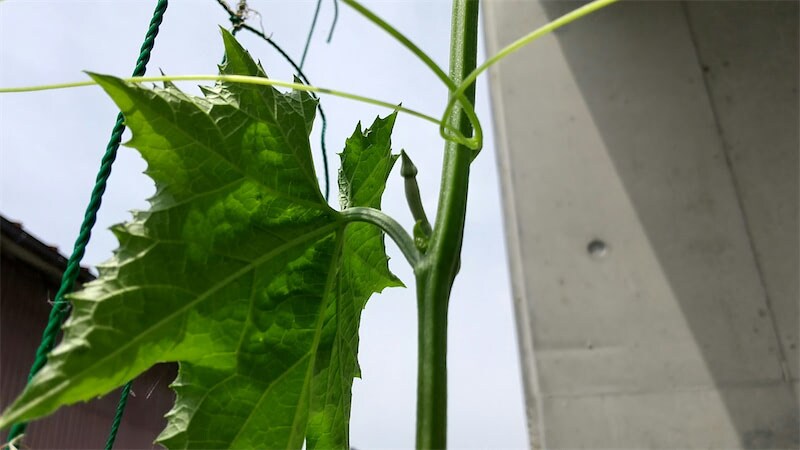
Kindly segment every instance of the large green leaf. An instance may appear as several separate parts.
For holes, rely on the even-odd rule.
[[[88,400],[113,390],[158,362],[179,361],[180,373],[173,385],[178,397],[160,441],[171,448],[300,448],[307,435],[309,448],[347,448],[352,378],[359,375],[356,359],[360,313],[371,294],[401,283],[389,272],[381,231],[370,224],[352,223],[329,207],[319,191],[308,139],[317,102],[304,92],[281,93],[269,87],[224,83],[204,90],[204,98],[188,96],[171,85],[150,90],[107,76],[93,75],[124,113],[134,138],[128,144],[141,152],[157,190],[148,211],[134,213],[133,221],[112,229],[121,244],[113,259],[101,266],[99,278],[71,297],[74,307],[61,344],[51,354],[48,362],[0,419],[0,427],[49,414],[62,405]],[[379,207],[387,176],[394,162],[389,143],[394,114],[362,133],[359,127],[346,144],[340,181],[344,205]],[[226,53],[222,73],[266,76],[230,34],[223,31]]]

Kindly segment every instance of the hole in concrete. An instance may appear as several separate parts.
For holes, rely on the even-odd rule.
[[[608,248],[605,242],[598,239],[593,239],[587,246],[587,250],[590,256],[597,258],[601,258],[605,256],[608,252]]]

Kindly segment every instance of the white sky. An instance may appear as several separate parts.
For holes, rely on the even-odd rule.
[[[523,397],[508,272],[486,80],[479,82],[477,106],[486,133],[484,150],[473,166],[462,268],[451,298],[449,341],[449,443],[451,448],[527,448]],[[97,87],[0,96],[0,214],[23,223],[27,231],[68,254],[73,244],[117,110]],[[81,70],[129,76],[156,1],[4,1],[0,3],[0,86],[33,85],[86,79]],[[398,250],[391,243],[392,269],[410,288],[389,290],[370,300],[362,320],[360,360],[364,379],[355,381],[352,420],[352,445],[359,449],[410,448],[414,445],[416,361],[416,309],[412,274]],[[306,74],[313,84],[370,96],[439,116],[446,100],[446,91],[424,66],[396,42],[343,4],[332,43],[325,42],[333,11],[332,1],[325,1],[305,66]],[[159,67],[169,74],[214,73],[223,53],[217,25],[229,27],[226,15],[214,0],[171,1],[147,73],[157,75]],[[152,183],[141,173],[146,165],[132,149],[121,148],[84,263],[94,265],[108,258],[116,243],[107,227],[130,218],[128,210],[147,208],[146,198],[153,193]],[[450,11],[449,1],[396,1],[367,2],[368,6],[407,35],[443,67],[447,67]],[[434,219],[443,144],[434,125],[401,114],[396,124],[392,142],[395,150],[406,149],[420,170],[419,180],[429,216]],[[261,13],[266,33],[299,61],[316,2],[249,0],[250,7]],[[377,114],[386,115],[389,111],[333,97],[323,97],[322,103],[329,121],[327,143],[334,178],[340,150],[359,119],[368,126]],[[273,78],[291,80],[292,70],[266,43],[244,31],[239,38]],[[398,162],[384,197],[384,209],[409,229],[414,225],[405,205]],[[318,152],[318,120],[311,143]],[[194,83],[180,85],[195,93]],[[335,177],[331,198],[336,204]],[[259,27],[257,18],[248,23]]]

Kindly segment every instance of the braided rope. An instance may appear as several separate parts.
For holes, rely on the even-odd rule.
[[[47,356],[54,346],[58,333],[69,314],[70,307],[69,302],[63,298],[73,290],[80,270],[80,264],[91,236],[91,231],[96,221],[97,216],[117,152],[125,126],[123,114],[119,113],[112,131],[95,183],[73,251],[69,259],[44,332],[28,377],[28,383],[47,362]],[[157,4],[138,57],[133,76],[143,76],[169,0],[159,0]],[[130,381],[123,390],[123,397],[120,401],[115,419],[116,426],[112,426],[106,448],[112,448],[130,388]],[[15,423],[9,431],[8,440],[12,441],[25,431],[27,423]]]
[[[124,412],[132,385],[132,382],[128,382],[123,389],[116,410],[115,414],[109,433],[105,447],[105,450],[112,450],[118,431]]]

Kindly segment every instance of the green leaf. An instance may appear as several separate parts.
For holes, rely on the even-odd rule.
[[[344,257],[337,288],[339,296],[356,300],[352,302],[341,302],[330,305],[326,314],[325,341],[333,344],[318,352],[316,368],[314,392],[308,440],[308,448],[346,448],[349,441],[349,426],[351,389],[353,376],[360,376],[357,360],[358,332],[361,311],[375,286],[387,287],[403,285],[387,268],[382,231],[369,224],[355,223],[348,226],[345,232],[345,242],[362,243],[343,248]],[[345,149],[341,156],[342,164],[339,175],[340,192],[347,194],[341,197],[342,209],[352,206],[366,206],[379,209],[386,180],[397,157],[390,154],[390,137],[396,114],[383,119],[378,118],[366,133],[362,133],[360,124],[346,143]],[[363,283],[363,279],[375,280],[377,284]]]
[[[171,448],[300,448],[308,434],[308,448],[347,448],[352,379],[359,374],[356,359],[360,313],[371,293],[402,284],[389,272],[382,231],[369,224],[351,223],[327,205],[319,190],[308,139],[317,102],[304,92],[281,93],[272,88],[223,83],[204,90],[204,98],[188,96],[171,85],[150,90],[108,76],[92,75],[119,106],[134,136],[128,144],[138,150],[148,163],[147,172],[158,188],[148,211],[134,213],[133,221],[112,228],[121,245],[112,259],[100,267],[99,278],[71,297],[74,307],[61,344],[52,352],[48,362],[0,419],[0,427],[50,414],[59,407],[103,395],[159,362],[179,361],[181,372],[173,384],[178,396],[159,441]],[[350,206],[380,207],[380,198],[393,163],[389,139],[395,115],[351,136],[343,154],[342,179],[348,190],[344,202]],[[229,33],[223,32],[227,56],[221,73],[266,76]]]

